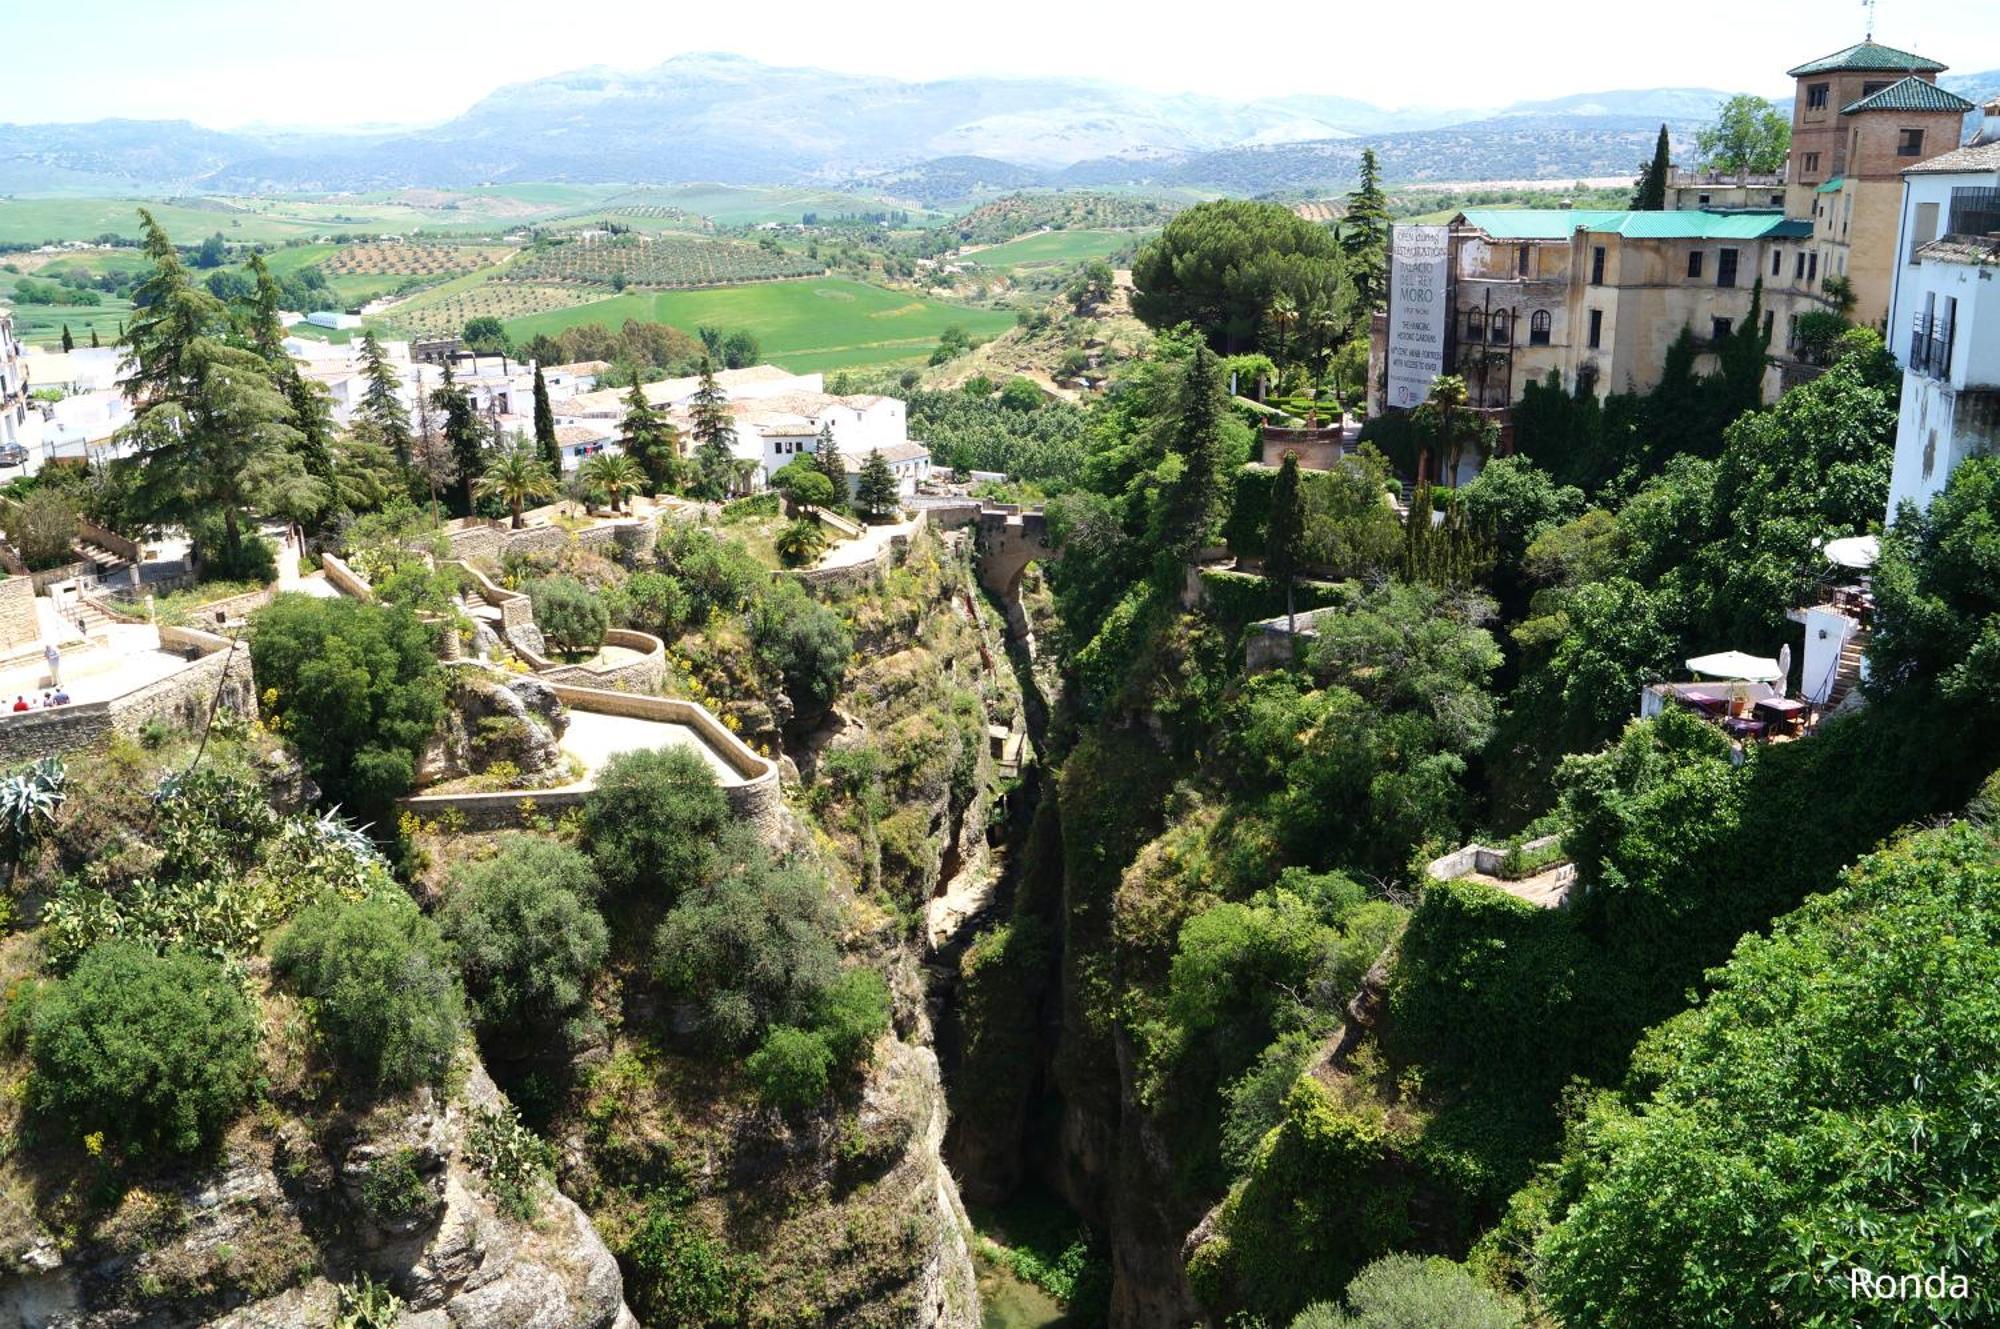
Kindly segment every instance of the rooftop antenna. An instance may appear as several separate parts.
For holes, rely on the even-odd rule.
[[[1866,30],[1864,36],[1864,42],[1872,42],[1872,35],[1876,13],[1876,0],[1864,0],[1864,8],[1867,15]]]

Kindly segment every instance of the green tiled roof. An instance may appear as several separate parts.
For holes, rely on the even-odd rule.
[[[1915,76],[1908,76],[1872,95],[1855,101],[1842,108],[1842,115],[1871,111],[1916,112],[1947,112],[1961,114],[1975,109],[1974,103]]]
[[[1816,188],[1815,193],[1823,194],[1840,192],[1844,185],[1844,177],[1835,176]]]
[[[1787,76],[1796,78],[1806,75],[1844,71],[1870,71],[1943,72],[1947,66],[1924,57],[1869,41],[1864,41],[1827,56],[1806,63],[1787,71]]]
[[[1805,238],[1811,235],[1810,222],[1789,220],[1776,210],[1713,211],[1709,210],[1623,211],[1550,209],[1475,209],[1462,214],[1466,222],[1498,240],[1521,239],[1567,239],[1577,228],[1596,233],[1616,233],[1630,238],[1707,239]]]

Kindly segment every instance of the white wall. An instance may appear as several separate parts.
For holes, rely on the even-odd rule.
[[[1993,446],[1992,421],[1981,416],[1989,404],[1983,394],[1967,398],[1968,389],[2000,389],[2000,274],[1993,266],[1932,260],[1900,267],[1895,307],[1905,311],[1899,326],[1892,321],[1893,351],[1905,368],[1887,517],[1890,521],[1905,500],[1924,505],[1945,485],[1952,470],[1967,457]],[[1954,298],[1956,303],[1950,366],[1943,375],[1912,372],[1908,366],[1913,320],[1923,314],[1928,295],[1936,315],[1942,317]]]

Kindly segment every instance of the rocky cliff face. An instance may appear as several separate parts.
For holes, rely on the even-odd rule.
[[[309,1121],[270,1114],[232,1130],[211,1167],[157,1176],[129,1189],[109,1216],[72,1236],[25,1223],[0,1238],[0,1327],[89,1329],[220,1324],[240,1329],[332,1324],[342,1288],[365,1276],[388,1287],[402,1301],[405,1326],[534,1326],[556,1329],[609,1329],[636,1324],[623,1304],[619,1266],[580,1209],[553,1187],[542,1187],[532,1220],[505,1214],[469,1156],[468,1133],[477,1112],[500,1109],[503,1099],[476,1063],[461,1092],[445,1100],[426,1092],[364,1110]],[[386,1209],[385,1159],[404,1183]],[[0,1208],[10,1225],[23,1214]]]

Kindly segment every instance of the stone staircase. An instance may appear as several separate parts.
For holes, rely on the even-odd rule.
[[[1866,654],[1871,635],[1869,630],[1858,626],[1842,647],[1834,679],[1824,708],[1830,711],[1840,706],[1859,683],[1862,662]]]
[[[93,574],[101,580],[108,579],[124,574],[131,566],[127,560],[112,551],[85,539],[79,538],[71,546],[80,559],[93,565]]]

